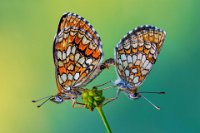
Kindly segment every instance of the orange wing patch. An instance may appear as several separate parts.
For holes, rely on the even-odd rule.
[[[95,49],[97,50],[94,50],[92,56],[95,58],[100,58],[101,56],[101,51],[99,49]]]
[[[120,42],[116,48],[116,59],[117,71],[121,79],[125,80],[126,81],[134,87],[137,87],[142,84],[142,83],[150,71],[151,71],[153,64],[155,64],[156,60],[161,48],[165,38],[165,32],[155,27],[151,26],[141,26],[143,27],[139,27],[132,31],[127,34]]]
[[[85,31],[86,32],[88,32],[92,37],[92,38],[97,40],[98,42],[99,40],[99,36],[98,38],[97,34],[88,22],[81,17],[77,15],[68,13],[64,15],[63,15],[60,20],[59,28],[57,29],[60,29],[56,32],[59,33],[62,29],[66,28],[67,29],[68,27],[72,27],[79,28]]]
[[[80,41],[79,48],[82,52],[83,51],[86,49],[87,45],[86,45],[81,42]]]
[[[86,80],[89,79],[90,75],[94,72],[101,60],[102,56],[102,46],[100,38],[96,32],[93,28],[86,20],[79,16],[75,14],[71,13],[67,13],[62,16],[60,20],[56,37],[54,43],[54,59],[56,70],[56,75],[57,83],[64,89],[68,88],[67,89],[80,86],[83,85]]]

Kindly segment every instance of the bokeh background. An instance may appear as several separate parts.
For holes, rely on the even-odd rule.
[[[137,26],[145,24],[150,24],[155,25],[167,31],[167,37],[158,60],[148,77],[140,88],[143,91],[166,91],[167,95],[154,95],[146,94],[147,97],[162,109],[159,112],[142,99],[135,101],[129,100],[125,95],[121,94],[118,100],[104,107],[105,114],[114,133],[200,133],[200,80],[199,75],[200,55],[199,50],[200,20],[200,2],[197,0],[120,0],[54,0],[33,1],[1,0],[0,3],[0,133],[78,133],[82,132],[91,133],[104,133],[106,131],[97,111],[91,112],[85,109],[75,109],[71,107],[71,101],[58,105],[49,102],[38,110],[35,104],[31,103],[31,100],[52,94],[56,94],[57,90],[55,82],[54,67],[52,55],[52,48],[53,38],[56,32],[58,23],[61,16],[64,12],[74,12],[86,18],[94,27],[101,37],[103,43],[104,59],[113,57],[113,49],[121,37],[130,30]],[[86,87],[88,88],[105,82],[109,80],[115,80],[116,76],[114,68],[105,71],[91,83]],[[114,96],[116,89],[112,89],[105,92],[106,97]]]

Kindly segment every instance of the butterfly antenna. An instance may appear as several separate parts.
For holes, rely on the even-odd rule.
[[[115,87],[116,86],[109,86],[102,89],[103,90],[107,90],[107,89]]]
[[[32,100],[33,103],[34,101],[34,103],[42,100],[48,98],[53,97],[51,96],[47,96],[36,100]]]
[[[35,102],[33,103],[40,101],[44,99],[47,99],[40,104],[36,106],[39,108],[40,107],[52,98],[54,96],[47,96],[36,100],[32,100],[32,102]]]
[[[108,81],[102,84],[96,86],[94,87],[98,87],[97,88],[105,85],[112,82],[111,80],[109,81]]]
[[[137,92],[140,93],[148,93],[161,94],[167,94],[164,92]]]
[[[154,104],[149,100],[145,97],[144,96],[140,96],[142,97],[155,108],[158,110],[160,110],[160,107],[159,107]]]
[[[50,97],[41,103],[42,104],[37,105],[38,109],[40,107],[52,98],[54,96],[52,96]]]

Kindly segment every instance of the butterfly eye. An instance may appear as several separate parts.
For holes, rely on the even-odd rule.
[[[129,93],[128,96],[130,99],[137,99],[141,97],[142,96],[138,93]]]
[[[50,100],[55,103],[62,103],[63,101],[62,97],[58,96],[54,96],[56,97],[52,97]]]

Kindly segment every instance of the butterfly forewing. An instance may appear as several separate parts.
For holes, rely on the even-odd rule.
[[[142,83],[148,74],[151,70],[153,65],[156,61],[157,57],[159,53],[165,38],[165,32],[153,26],[146,25],[137,28],[131,31],[125,36],[123,38],[119,43],[115,49],[116,59],[117,72],[121,79],[134,87],[137,87],[142,84]]]
[[[102,58],[102,46],[100,38],[96,31],[93,28],[86,20],[78,15],[71,13],[66,13],[61,17],[56,36],[54,42],[54,46],[53,50],[54,56],[54,61],[56,68],[56,76],[58,85],[59,85],[63,88],[68,90],[72,87],[79,87],[85,85],[84,83],[90,76],[94,71],[100,62]]]

